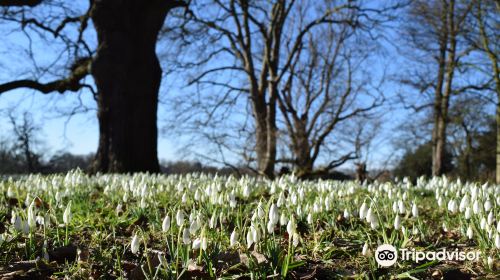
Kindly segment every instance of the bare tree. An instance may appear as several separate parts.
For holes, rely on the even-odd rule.
[[[478,31],[479,36],[474,41],[475,45],[482,53],[486,55],[490,62],[490,70],[489,72],[492,77],[493,89],[496,95],[496,112],[497,134],[496,157],[496,182],[500,184],[500,64],[499,60],[500,46],[500,2],[496,1],[474,1],[475,5],[473,13],[477,23]]]
[[[280,136],[279,122],[280,118],[278,105],[295,63],[308,45],[309,36],[323,25],[336,25],[357,28],[363,20],[371,19],[370,14],[380,12],[366,8],[353,1],[272,0],[274,1],[214,0],[194,0],[190,8],[192,12],[192,25],[186,24],[179,34],[187,42],[180,47],[192,56],[185,60],[176,51],[175,56],[181,60],[182,68],[196,68],[189,83],[198,93],[213,98],[212,106],[207,106],[201,97],[196,97],[191,106],[183,107],[183,112],[192,112],[196,110],[206,113],[201,118],[189,116],[196,123],[204,125],[213,122],[218,110],[221,121],[225,121],[232,110],[230,106],[243,108],[241,114],[230,119],[241,119],[239,127],[225,128],[223,133],[211,138],[219,140],[227,136],[228,129],[236,132],[234,138],[243,139],[246,143],[252,136],[251,150],[243,150],[244,158],[249,162],[256,162],[257,172],[268,177],[274,177],[275,166],[279,157],[277,148]],[[204,37],[205,44],[195,44],[188,48],[192,42],[186,36],[186,29],[197,36]],[[250,112],[250,120],[243,113]]]
[[[361,71],[355,69],[361,69],[369,52],[373,51],[368,44],[361,46],[362,39],[354,37],[357,28],[349,25],[325,25],[313,34],[309,32],[307,43],[300,50],[290,68],[290,73],[283,87],[278,96],[278,104],[284,120],[294,157],[290,159],[279,159],[291,162],[295,165],[298,176],[307,176],[313,172],[314,164],[320,156],[322,150],[326,153],[331,146],[340,146],[341,138],[332,137],[343,123],[354,121],[363,121],[361,117],[369,117],[374,110],[382,105],[384,98],[380,91],[368,89],[369,80],[362,77]],[[336,159],[323,154],[323,158],[329,158],[320,172],[327,172],[359,156],[358,150],[363,142],[360,137],[362,133],[355,136],[351,133],[353,148]]]
[[[421,93],[432,93],[432,102],[413,107],[419,110],[430,107],[433,111],[432,151],[432,175],[437,176],[444,174],[443,163],[446,147],[450,100],[452,96],[466,90],[457,83],[457,71],[465,72],[466,63],[462,63],[471,50],[464,42],[463,38],[467,30],[467,23],[472,5],[471,2],[464,3],[460,1],[450,0],[435,0],[431,1],[412,1],[405,19],[405,36],[412,45],[413,56],[417,58],[420,63],[431,63],[437,70],[425,67],[420,71],[412,71],[409,75],[414,76],[403,79],[406,84],[418,89]]]
[[[12,110],[8,115],[14,136],[14,141],[13,150],[23,159],[25,166],[27,172],[31,173],[40,171],[41,162],[40,161],[41,156],[36,151],[36,146],[40,144],[38,137],[41,129],[34,121],[32,116],[28,111],[24,111],[21,118],[16,117]]]
[[[64,93],[68,91],[79,92],[84,88],[93,92],[98,106],[99,134],[99,145],[94,166],[95,171],[110,172],[159,171],[157,151],[157,119],[158,93],[162,77],[162,70],[155,51],[158,34],[170,10],[187,5],[185,1],[174,1],[154,0],[150,1],[130,0],[89,0],[86,9],[82,12],[75,8],[77,3],[70,1],[39,1],[3,0],[0,3],[0,17],[3,21],[18,23],[25,34],[35,34],[42,37],[51,36],[53,41],[58,40],[66,46],[55,62],[41,72],[59,73],[64,71],[53,69],[61,64],[60,59],[67,68],[62,78],[58,78],[48,81],[40,76],[12,81],[0,84],[0,94],[12,90],[24,88],[47,94],[54,92]],[[97,34],[97,47],[90,46],[84,33],[89,26],[94,27]],[[97,90],[90,84],[85,83],[84,78],[90,75],[93,77]]]

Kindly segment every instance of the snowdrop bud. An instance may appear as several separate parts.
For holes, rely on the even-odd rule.
[[[442,228],[444,232],[448,232],[448,229],[446,223],[443,223],[442,226]]]
[[[238,241],[239,236],[237,231],[236,230],[235,228],[231,234],[230,239],[230,246],[232,247],[236,245]]]
[[[467,235],[468,239],[472,239],[473,237],[473,230],[471,226],[472,225],[469,225],[467,231]]]
[[[412,213],[413,217],[417,218],[419,215],[418,207],[417,206],[415,202],[413,202],[412,209]]]
[[[269,222],[273,224],[273,226],[278,223],[279,219],[279,214],[277,205],[273,203],[270,208],[269,215]]]
[[[188,228],[186,228],[183,230],[183,234],[182,239],[184,244],[187,245],[191,243],[190,237],[190,233]]]
[[[298,233],[295,232],[293,235],[293,239],[292,237],[293,242],[292,243],[293,247],[297,247],[298,246],[300,237],[299,237]]]
[[[132,239],[131,244],[131,251],[134,255],[135,254],[139,251],[140,243],[139,237],[138,237],[136,233]]]
[[[360,219],[364,219],[366,217],[367,207],[366,203],[364,201],[360,208],[359,213],[359,217]]]
[[[418,228],[414,226],[413,229],[412,233],[413,235],[417,235],[419,232]]]
[[[196,238],[193,242],[192,247],[192,249],[196,250],[200,248],[201,244],[201,240],[200,238]]]
[[[162,231],[164,232],[168,232],[168,231],[170,227],[170,218],[168,214],[163,220],[162,225]]]
[[[284,214],[286,213],[282,213],[280,217],[280,225],[283,226],[287,225],[288,221],[288,219],[286,215]]]
[[[465,219],[469,220],[471,217],[471,209],[470,207],[466,207],[464,217],[465,215]]]
[[[497,249],[500,249],[500,236],[497,232],[495,235],[495,245]]]
[[[68,225],[71,221],[72,216],[71,209],[71,201],[70,201],[67,206],[63,214],[63,221],[65,225]]]
[[[397,215],[394,221],[394,227],[397,231],[398,230],[401,228],[401,219],[399,215]]]
[[[181,201],[182,203],[186,203],[187,201],[187,195],[185,192],[182,196]]]
[[[362,249],[362,255],[365,256],[370,256],[371,254],[370,249],[369,251],[369,246],[367,242],[365,242]]]
[[[23,229],[23,222],[21,218],[21,217],[16,215],[14,224],[14,228],[18,231],[24,230]]]
[[[374,220],[370,223],[371,228],[374,230],[375,230],[377,229],[379,224],[377,220],[376,219]]]
[[[179,209],[176,214],[176,222],[179,227],[184,223],[184,215],[183,211]]]

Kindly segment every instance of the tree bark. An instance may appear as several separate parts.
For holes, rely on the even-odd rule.
[[[155,50],[158,34],[170,9],[174,7],[174,1],[107,0],[95,0],[92,7],[91,16],[97,33],[98,45],[97,53],[91,65],[91,73],[95,81],[98,91],[99,146],[93,168],[95,172],[138,172],[142,171],[159,172],[159,165],[157,153],[157,118],[158,96],[162,72]]]

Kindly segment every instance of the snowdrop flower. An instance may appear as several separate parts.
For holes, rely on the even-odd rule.
[[[453,199],[451,199],[448,203],[448,208],[447,206],[448,210],[452,213],[455,213],[457,209],[455,200]]]
[[[181,202],[184,203],[188,202],[187,201],[187,195],[184,191],[184,193],[181,198]]]
[[[254,241],[253,240],[253,236],[251,231],[250,228],[247,232],[246,238],[247,244],[247,248],[250,248],[252,245]]]
[[[343,216],[345,219],[349,219],[350,218],[350,214],[348,210],[346,209],[345,208],[343,215]]]
[[[63,221],[65,225],[68,225],[71,221],[72,217],[71,208],[71,202],[72,204],[71,200],[66,207],[66,208],[63,214]]]
[[[243,197],[248,198],[250,195],[250,188],[248,184],[243,188]]]
[[[297,247],[299,243],[300,235],[299,237],[298,233],[295,232],[293,235],[292,242],[293,247]]]
[[[490,269],[493,267],[494,260],[493,257],[489,256],[488,256],[487,260],[487,264]]]
[[[36,220],[34,210],[35,205],[34,200],[33,200],[29,206],[28,209],[27,218],[27,222],[29,227],[32,228],[36,226]]]
[[[372,207],[370,207],[367,212],[366,215],[366,221],[370,223],[372,223],[376,221],[377,221],[377,217],[372,209]]]
[[[164,232],[168,232],[168,231],[170,227],[170,219],[169,215],[166,215],[164,219],[163,218],[162,227],[162,231]]]
[[[474,214],[477,214],[481,212],[481,206],[478,200],[475,200],[473,204],[473,210]]]
[[[184,244],[187,245],[191,243],[190,234],[189,229],[185,228],[183,231],[183,234],[182,239]]]
[[[139,237],[135,234],[132,239],[131,244],[131,251],[134,255],[135,254],[139,251],[140,243]]]
[[[379,224],[377,220],[376,219],[374,220],[370,223],[371,229],[375,230],[377,229]]]
[[[370,249],[369,251],[369,246],[367,242],[365,242],[362,249],[362,255],[365,256],[370,256],[371,254]]]
[[[280,225],[283,226],[287,225],[288,221],[288,219],[286,215],[284,214],[286,213],[282,213],[280,217]]]
[[[201,240],[201,249],[204,251],[206,251],[208,247],[208,242],[207,238],[203,236]]]
[[[467,230],[467,234],[466,232],[468,239],[472,239],[473,235],[473,230],[471,226],[472,225],[469,225]]]
[[[198,219],[193,219],[193,220],[190,225],[189,230],[190,233],[192,234],[196,233],[196,231],[200,228],[200,224],[198,223]]]
[[[20,216],[16,215],[15,218],[14,226],[15,230],[20,231],[24,230],[23,229],[23,222]]]
[[[277,205],[273,203],[270,208],[269,215],[269,221],[273,226],[277,224],[280,218]]]
[[[307,217],[307,223],[309,224],[313,224],[314,220],[313,222],[313,217],[311,213],[309,213]]]
[[[184,215],[183,211],[179,209],[176,214],[176,222],[179,227],[184,223]]]
[[[413,202],[412,209],[412,213],[413,217],[417,218],[419,215],[418,207],[417,206],[415,202]]]
[[[394,221],[394,227],[397,231],[398,230],[401,228],[401,219],[399,215],[397,215]]]
[[[267,226],[267,230],[269,234],[272,234],[274,232],[274,228],[275,224],[274,224],[270,221],[268,221]]]
[[[494,220],[493,211],[490,211],[487,217],[487,221],[488,225],[491,225],[492,224]]]
[[[485,218],[483,216],[480,222],[480,228],[483,230],[486,228],[487,222]]]
[[[253,225],[249,228],[251,228],[252,238],[252,240],[256,243],[258,243],[260,239],[260,233],[259,229],[255,227]]]
[[[484,204],[484,208],[487,213],[492,207],[492,204],[490,200],[488,198]]]
[[[211,218],[209,222],[209,228],[212,229],[216,228],[217,226],[217,213],[215,210],[214,213],[213,213]]]
[[[401,200],[398,201],[398,205],[399,213],[401,214],[405,214],[406,210],[406,208],[404,202]]]
[[[201,246],[201,240],[200,238],[196,238],[193,242],[192,247],[192,249],[196,250],[200,248]]]
[[[283,192],[281,192],[278,198],[277,203],[277,207],[281,207],[284,203],[285,199]]]
[[[238,241],[239,236],[237,231],[236,230],[235,228],[231,234],[230,239],[230,246],[232,247],[236,245]]]
[[[463,212],[469,203],[468,195],[465,195],[461,200],[459,207],[459,211],[462,212]]]
[[[359,213],[359,217],[360,219],[364,219],[366,217],[367,207],[366,203],[364,201],[360,208]]]
[[[15,198],[15,194],[13,189],[12,186],[9,186],[7,190],[7,197],[11,198]]]
[[[471,209],[470,207],[466,207],[464,217],[465,215],[465,219],[469,220],[471,217]]]
[[[289,237],[294,235],[292,234],[295,233],[296,229],[296,225],[295,221],[294,216],[291,216],[290,220],[288,221],[287,228],[287,232],[289,236]]]
[[[494,243],[497,249],[500,249],[500,235],[498,232],[497,234],[496,232],[495,237]]]
[[[260,201],[257,207],[257,214],[260,219],[263,219],[265,215],[265,212],[262,206],[262,204]]]

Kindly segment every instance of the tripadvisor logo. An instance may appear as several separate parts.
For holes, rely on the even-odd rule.
[[[391,266],[395,264],[397,260],[397,251],[394,246],[387,244],[383,244],[378,247],[375,253],[375,258],[378,264],[383,267],[387,267]]]
[[[451,261],[463,261],[467,260],[472,261],[476,261],[480,259],[480,251],[470,251],[468,252],[455,250],[451,251],[444,248],[438,251],[417,251],[414,249],[401,248],[399,251],[400,260],[405,261],[413,261],[417,263],[424,260],[429,261],[437,260],[442,261],[446,260]],[[398,258],[398,252],[394,246],[387,244],[383,244],[378,247],[375,253],[376,262],[383,267],[388,267],[394,265]]]

